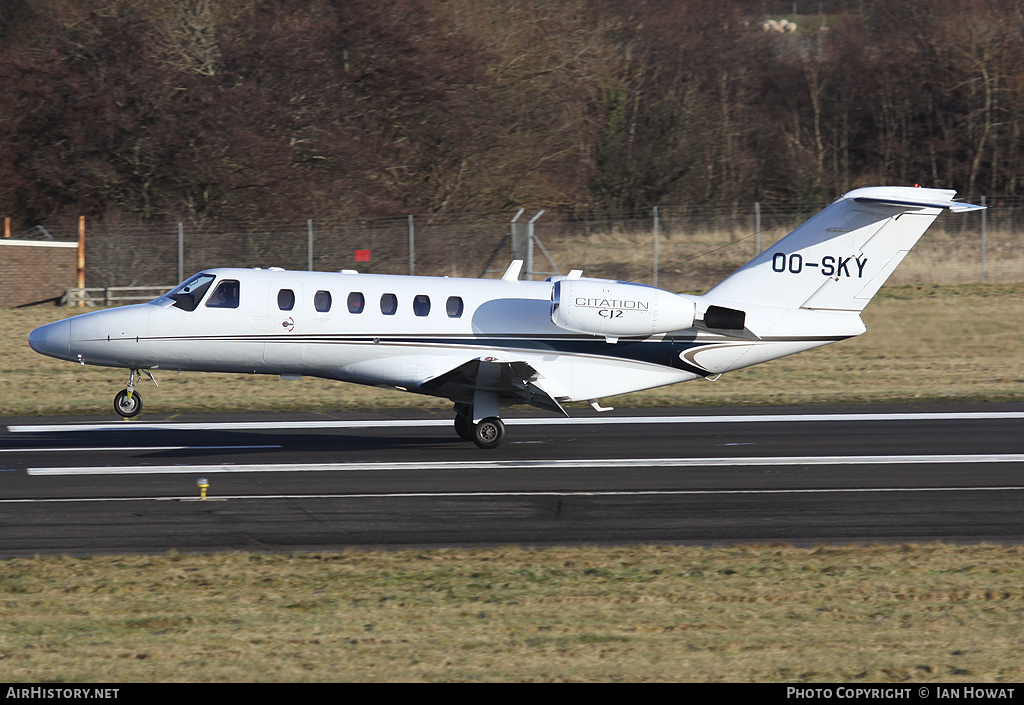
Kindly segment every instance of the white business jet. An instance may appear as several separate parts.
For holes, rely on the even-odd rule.
[[[579,270],[541,282],[518,281],[521,261],[514,261],[500,280],[229,268],[206,269],[152,302],[84,314],[40,327],[29,334],[29,345],[39,353],[74,362],[129,369],[128,385],[115,396],[114,409],[125,419],[139,414],[143,404],[135,383],[158,369],[319,377],[442,397],[453,401],[457,435],[483,448],[498,447],[506,433],[498,412],[501,405],[525,403],[564,415],[564,403],[588,400],[599,411],[599,398],[717,375],[859,335],[866,330],[859,314],[941,211],[964,212],[982,207],[953,201],[954,191],[912,187],[872,187],[849,192],[702,296],[677,294],[640,284],[582,277]]]

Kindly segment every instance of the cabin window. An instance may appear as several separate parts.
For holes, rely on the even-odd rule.
[[[397,295],[390,293],[386,293],[381,296],[380,303],[381,312],[385,315],[394,315],[397,311],[398,306]]]
[[[169,295],[174,301],[174,306],[187,311],[194,311],[197,306],[215,278],[212,274],[199,274],[172,291]]]
[[[206,306],[216,308],[227,308],[231,309],[238,308],[240,297],[240,286],[238,280],[223,280],[218,285],[207,301]]]
[[[314,307],[317,312],[329,312],[332,304],[332,298],[330,292],[323,290],[319,290],[314,296]]]
[[[458,318],[462,316],[464,308],[464,306],[462,298],[458,296],[452,296],[447,299],[446,306],[446,311],[449,318]]]
[[[293,290],[289,289],[283,289],[278,292],[277,300],[280,311],[289,311],[294,308],[295,300],[295,295]]]
[[[350,292],[348,296],[347,303],[349,312],[355,314],[362,313],[365,303],[364,295],[360,292]]]
[[[418,295],[414,297],[413,304],[413,310],[415,315],[421,317],[428,316],[431,306],[429,296],[425,295]]]

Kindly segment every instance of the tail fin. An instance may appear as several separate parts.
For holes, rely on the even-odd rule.
[[[871,187],[852,191],[841,197],[777,243],[707,292],[704,297],[724,302],[839,311],[861,311],[943,209],[960,212],[978,209],[983,207],[952,201],[956,191],[913,187]]]

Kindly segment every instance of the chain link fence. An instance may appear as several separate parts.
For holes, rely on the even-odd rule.
[[[174,223],[135,225],[93,222],[86,225],[86,287],[171,285],[200,270],[215,267],[277,267],[300,270],[335,271],[352,268],[362,272],[471,277],[498,277],[514,257],[533,264],[523,276],[535,279],[582,268],[584,275],[648,283],[673,291],[702,292],[770,246],[827,204],[823,203],[763,202],[715,207],[663,206],[646,212],[592,213],[528,210],[481,214],[421,215],[351,221],[300,218],[279,222]],[[986,197],[987,210],[961,214],[943,213],[891,279],[891,284],[1024,281],[1024,197]],[[76,228],[38,227],[25,236],[76,240]]]

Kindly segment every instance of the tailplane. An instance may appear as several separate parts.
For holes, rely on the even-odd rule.
[[[707,292],[705,298],[715,301],[831,311],[861,311],[888,278],[942,210],[961,212],[980,209],[984,207],[952,201],[956,191],[913,187],[872,187],[851,191],[838,199],[808,221]]]

